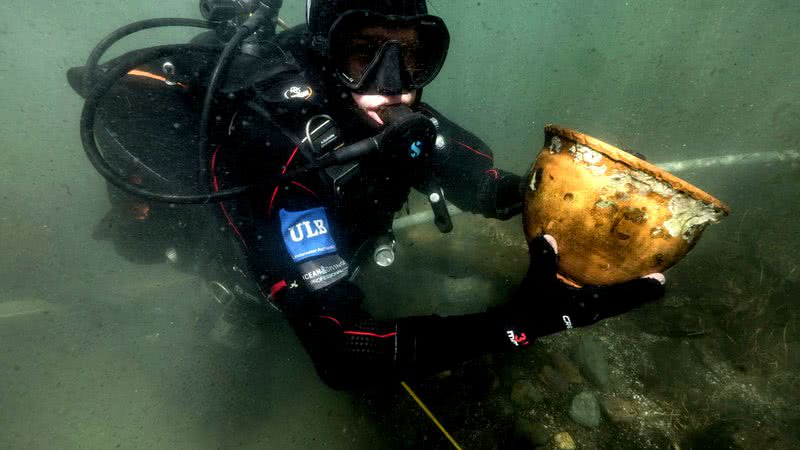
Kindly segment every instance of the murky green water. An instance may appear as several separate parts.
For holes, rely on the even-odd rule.
[[[734,163],[676,172],[729,204],[734,214],[709,230],[694,251],[669,273],[668,298],[619,319],[541,341],[526,351],[479,360],[413,386],[463,448],[551,448],[554,434],[568,431],[580,448],[791,449],[800,443],[800,304],[800,225],[800,53],[800,4],[794,1],[621,1],[436,0],[430,10],[447,20],[453,40],[447,65],[425,93],[426,100],[492,145],[500,168],[523,173],[542,144],[544,123],[558,123],[643,153],[656,163],[776,151],[770,158],[737,158]],[[77,133],[81,102],[66,83],[65,70],[83,63],[98,39],[123,24],[149,17],[199,17],[196,1],[56,2],[11,0],[0,4],[0,123],[2,142],[0,221],[0,449],[77,448],[449,448],[449,444],[401,389],[365,394],[334,393],[322,384],[288,326],[273,311],[251,311],[246,321],[214,301],[195,278],[165,265],[134,265],[120,258],[106,242],[92,240],[92,231],[109,206],[103,182],[86,161]],[[360,281],[377,316],[478,311],[501,300],[522,276],[526,258],[519,220],[498,224],[474,217],[457,216],[455,233],[442,237],[428,224],[398,232],[398,263],[383,272],[368,267]],[[590,391],[606,410],[596,427],[580,426],[568,412],[575,395]],[[145,32],[113,49],[112,54],[154,43],[186,41],[193,31]],[[586,346],[605,356],[608,383],[598,382],[579,355]],[[303,20],[303,1],[286,0],[282,16],[292,25]]]

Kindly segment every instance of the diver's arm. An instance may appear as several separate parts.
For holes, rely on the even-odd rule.
[[[313,360],[322,379],[332,387],[339,389],[357,389],[383,383],[430,375],[483,355],[527,346],[533,339],[575,327],[588,326],[606,318],[621,314],[664,295],[663,277],[659,274],[611,286],[595,286],[578,289],[567,286],[556,279],[557,253],[555,241],[541,236],[530,243],[531,262],[529,270],[519,289],[505,305],[482,313],[442,317],[433,315],[378,321],[362,309],[362,293],[354,284],[344,281],[309,295],[293,296],[289,293],[283,302],[291,322]]]
[[[483,313],[449,317],[427,316],[378,321],[361,308],[362,292],[350,282],[341,282],[322,291],[293,298],[291,293],[279,302],[283,306],[294,303],[300,307],[287,307],[285,311],[293,327],[313,361],[319,375],[331,387],[337,389],[361,389],[437,373],[484,354],[504,350],[518,345],[510,342],[496,313]]]
[[[522,211],[522,178],[518,175],[494,167],[494,155],[487,145],[473,134],[449,120],[427,104],[419,104],[418,109],[433,119],[438,135],[433,157],[433,177],[443,189],[448,200],[463,210],[484,215],[486,217],[507,220]]]

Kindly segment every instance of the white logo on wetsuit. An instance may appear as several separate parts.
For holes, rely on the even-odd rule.
[[[564,315],[563,314],[562,319],[567,329],[572,329],[573,327],[571,320],[571,319],[568,315]]]
[[[509,338],[512,344],[516,346],[519,346],[519,344],[516,340],[515,337],[516,337],[514,332],[511,330],[507,330],[507,335]]]
[[[347,262],[337,255],[329,255],[314,259],[301,263],[298,267],[302,274],[301,276],[307,288],[313,291],[323,288],[332,284],[339,280],[343,279],[349,274],[349,267]]]
[[[330,274],[334,276],[339,274],[342,269],[347,269],[347,264],[343,259],[331,265],[321,264],[313,270],[302,275],[303,280],[315,282],[324,281],[328,278],[324,277]]]
[[[324,220],[313,220],[313,221],[305,221],[298,223],[289,229],[290,237],[293,242],[300,242],[307,238],[312,238],[318,236],[323,235],[328,233]],[[313,222],[313,229],[312,226],[312,222]]]
[[[312,89],[307,86],[303,88],[297,86],[293,86],[285,91],[283,95],[287,99],[301,99],[305,100],[312,96]]]
[[[283,241],[294,262],[300,262],[305,260],[335,253],[337,249],[332,236],[333,232],[324,208],[319,207],[300,211],[288,211],[284,209],[279,210]]]

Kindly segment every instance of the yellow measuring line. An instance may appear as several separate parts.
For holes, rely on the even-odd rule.
[[[408,393],[445,436],[453,446],[456,450],[463,450],[450,434],[446,430],[421,400],[404,380],[401,384],[405,389]]]

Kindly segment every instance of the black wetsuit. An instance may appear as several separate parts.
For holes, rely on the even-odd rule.
[[[362,308],[362,291],[349,280],[360,264],[372,264],[373,241],[391,230],[394,214],[404,205],[412,188],[427,194],[431,180],[441,187],[447,200],[463,210],[494,218],[508,218],[520,210],[520,177],[494,168],[493,153],[485,143],[423,102],[411,108],[430,117],[439,132],[430,163],[409,173],[378,161],[361,161],[357,178],[346,184],[345,191],[334,195],[329,184],[316,174],[307,174],[281,186],[273,186],[247,198],[219,204],[228,225],[246,250],[250,270],[260,281],[261,290],[284,311],[313,360],[322,378],[334,388],[354,388],[439,371],[482,353],[527,343],[518,331],[509,328],[492,313],[443,318],[434,316],[378,321]],[[302,141],[307,120],[315,114],[329,113],[342,130],[346,143],[352,143],[376,131],[348,115],[347,108],[328,107],[334,102],[353,103],[315,78],[314,67],[301,74],[287,75],[232,112],[211,158],[214,189],[221,189],[255,181],[259,177],[276,175],[303,165],[303,153],[311,150]],[[293,56],[302,61],[301,48]],[[285,52],[292,49],[291,43],[283,45]],[[509,339],[509,330],[518,340]]]

